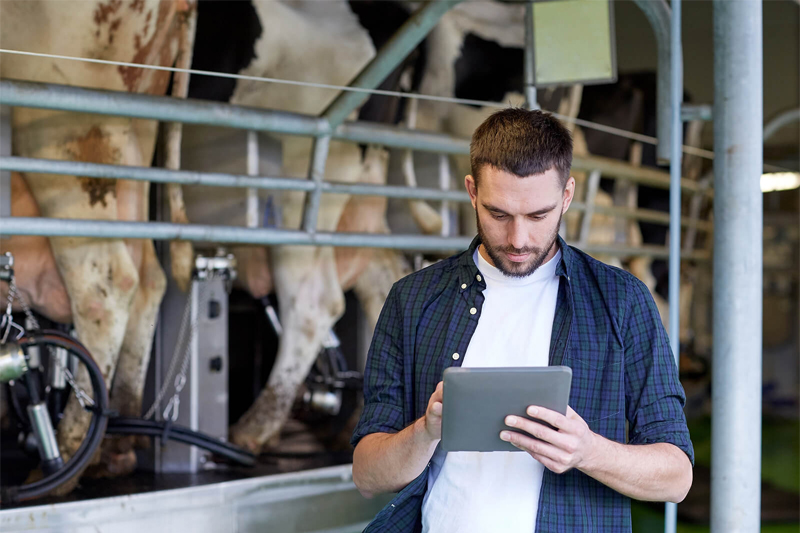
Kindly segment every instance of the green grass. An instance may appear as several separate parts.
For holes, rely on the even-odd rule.
[[[800,420],[764,419],[762,427],[762,479],[782,489],[800,493]],[[689,421],[689,428],[694,446],[697,464],[711,466],[711,425],[709,417]],[[647,533],[663,531],[664,512],[639,502],[632,502],[633,533]],[[800,523],[788,524],[762,524],[761,532],[766,533],[797,533],[800,529]],[[677,526],[677,533],[707,533],[710,526],[701,524],[690,524],[679,522]]]

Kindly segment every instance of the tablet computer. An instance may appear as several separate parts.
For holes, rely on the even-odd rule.
[[[444,370],[442,429],[441,447],[445,451],[522,451],[511,444],[500,439],[499,435],[502,430],[519,431],[505,425],[505,416],[512,415],[533,419],[525,413],[528,406],[537,405],[566,414],[571,384],[572,372],[569,367],[561,366],[544,367],[469,368],[453,367]]]

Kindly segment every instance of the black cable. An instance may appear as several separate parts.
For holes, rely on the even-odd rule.
[[[100,370],[88,351],[74,339],[56,330],[47,330],[36,332],[19,340],[20,346],[37,345],[49,345],[63,348],[76,357],[86,366],[92,385],[95,405],[87,434],[77,451],[60,470],[38,481],[26,485],[0,489],[0,502],[11,503],[37,498],[45,495],[82,472],[86,465],[92,458],[104,437],[108,420],[108,393]]]
[[[169,439],[182,443],[196,446],[246,466],[253,466],[256,462],[256,456],[246,450],[232,444],[220,441],[212,437],[179,425],[170,424]],[[162,437],[167,423],[126,417],[110,419],[107,430],[107,434],[143,435],[153,437]]]

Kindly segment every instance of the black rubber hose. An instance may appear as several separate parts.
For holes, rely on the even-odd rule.
[[[186,444],[197,446],[246,466],[254,466],[257,458],[249,452],[232,444],[223,442],[209,436],[182,426],[171,425],[168,434],[169,439]],[[135,418],[120,417],[109,420],[107,434],[143,435],[154,437],[162,437],[165,431],[166,423]]]
[[[89,428],[86,436],[78,449],[61,470],[36,482],[16,487],[3,488],[0,492],[0,502],[11,503],[42,497],[80,473],[91,459],[99,446],[105,434],[108,421],[108,393],[101,371],[87,350],[73,338],[55,330],[44,330],[18,340],[21,346],[36,345],[49,345],[63,348],[76,357],[86,366],[91,380],[95,403]]]

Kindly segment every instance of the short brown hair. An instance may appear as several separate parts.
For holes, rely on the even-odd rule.
[[[480,171],[483,166],[489,165],[520,177],[525,177],[543,173],[552,168],[556,169],[560,177],[561,187],[565,186],[570,174],[573,145],[570,133],[559,120],[548,113],[537,110],[528,110],[520,108],[507,108],[494,113],[475,130],[470,145],[471,172],[477,186]]]

